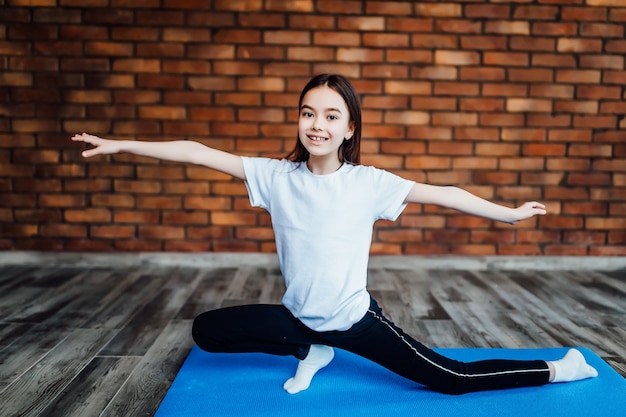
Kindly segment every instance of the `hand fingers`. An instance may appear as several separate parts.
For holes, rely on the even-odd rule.
[[[545,205],[541,203],[534,201],[532,202],[526,203],[532,206],[530,207],[537,208],[545,209]]]
[[[545,215],[547,212],[544,204],[537,202],[529,202],[531,203],[527,203],[531,208],[536,210],[539,214]]]
[[[81,155],[86,158],[98,154],[97,146],[99,145],[98,140],[99,138],[95,136],[84,133],[80,134],[75,134],[70,140],[86,143],[91,145],[96,146],[96,148],[91,149],[83,151]]]
[[[81,153],[82,156],[86,158],[93,156],[96,154],[93,150],[86,150]]]
[[[538,215],[543,215],[547,214],[547,211],[544,204],[534,201],[532,202],[527,202],[523,204],[520,208],[525,208],[526,210],[530,210],[534,211],[532,215],[540,214]]]
[[[80,134],[77,134],[72,137],[72,140],[85,142],[89,143],[93,143],[100,139],[96,136],[91,135],[84,133]]]

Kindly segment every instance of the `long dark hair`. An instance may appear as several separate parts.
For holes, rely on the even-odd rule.
[[[348,140],[344,140],[338,150],[338,154],[340,162],[347,162],[355,165],[360,164],[360,147],[362,123],[361,116],[361,107],[358,94],[353,86],[344,76],[336,74],[320,74],[311,79],[303,89],[300,96],[298,107],[300,111],[303,99],[307,92],[314,88],[322,86],[326,86],[332,89],[340,95],[344,100],[349,112],[350,120],[353,124],[354,128],[354,132],[352,138]],[[308,161],[310,154],[297,137],[295,148],[285,158],[295,162],[303,162]]]

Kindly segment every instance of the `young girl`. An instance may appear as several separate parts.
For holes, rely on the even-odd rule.
[[[298,136],[294,150],[284,160],[242,157],[210,148],[192,141],[152,142],[108,140],[85,134],[73,136],[72,140],[91,144],[93,148],[83,152],[83,157],[124,152],[173,161],[203,165],[245,180],[252,206],[264,207],[271,215],[280,267],[287,286],[281,305],[247,305],[209,311],[199,315],[193,323],[193,337],[198,346],[209,352],[261,352],[279,355],[293,355],[300,360],[295,375],[284,383],[284,389],[291,394],[307,389],[315,373],[330,363],[334,356],[333,347],[344,349],[369,359],[400,375],[438,391],[451,394],[578,380],[596,376],[596,370],[587,364],[579,351],[572,349],[560,360],[551,362],[541,361],[492,360],[464,363],[449,359],[434,352],[406,334],[385,317],[366,289],[368,259],[374,221],[381,219],[395,220],[408,203],[433,204],[512,224],[532,216],[545,214],[544,204],[528,202],[516,208],[510,208],[487,201],[455,187],[433,186],[414,182],[373,167],[359,165],[361,130],[361,110],[358,96],[351,84],[341,75],[322,74],[313,78],[302,91],[299,103]]]

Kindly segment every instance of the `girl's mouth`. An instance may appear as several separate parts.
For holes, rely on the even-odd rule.
[[[328,138],[316,136],[310,136],[309,134],[308,138],[312,141],[317,142],[322,142],[328,140]]]

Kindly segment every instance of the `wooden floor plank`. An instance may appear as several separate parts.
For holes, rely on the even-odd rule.
[[[417,324],[418,329],[415,335],[419,341],[430,347],[455,348],[460,348],[475,347],[477,343],[468,336],[469,332],[461,328],[458,324],[451,320],[427,320],[420,320]]]
[[[30,367],[27,371],[0,393],[0,404],[4,404],[0,412],[0,417],[31,417],[40,416],[57,398],[74,378],[92,359],[102,347],[111,337],[111,332],[107,331],[84,329],[75,329],[59,344],[55,347],[34,366]]]
[[[133,317],[107,346],[102,350],[101,355],[126,356],[142,356],[148,351],[163,330],[163,326],[176,315],[198,284],[198,279],[201,275],[178,270],[168,272],[169,277],[162,291],[139,311]]]
[[[74,302],[81,302],[85,301],[84,297],[80,294],[83,290],[81,283],[87,275],[86,271],[74,268],[52,268],[46,273],[42,274],[29,284],[29,287],[38,290],[38,295],[27,302],[22,304],[20,308],[16,309],[8,316],[7,320],[14,322],[24,322],[33,323],[52,322],[55,320],[64,320],[65,325],[72,326],[72,324],[66,323],[67,317],[61,318],[59,313],[63,310],[68,311],[68,310],[75,311],[73,307],[65,308],[70,304]],[[90,292],[88,295],[93,296]]]
[[[140,417],[153,415],[161,401],[192,346],[190,335],[191,331],[191,321],[172,321],[164,327],[162,332],[150,349],[143,357],[121,389],[102,413],[100,417]]]
[[[24,374],[42,359],[48,355],[50,351],[57,347],[70,333],[70,329],[65,329],[51,328],[46,325],[38,325],[30,328],[27,332],[23,333],[5,348],[0,351],[0,386],[0,390],[12,383]]]
[[[130,285],[115,289],[110,296],[110,301],[102,305],[102,309],[83,325],[88,328],[121,328],[146,304],[152,300],[161,290],[161,286],[163,281],[163,277],[151,271],[138,271],[138,274],[129,273],[132,281]]]
[[[430,290],[431,285],[428,280],[429,278],[426,273],[421,272],[416,274],[414,271],[390,270],[397,278],[399,282],[398,290],[405,301],[413,316],[417,320],[429,319],[446,320],[451,319],[445,310],[433,295]]]
[[[259,299],[259,303],[274,304],[280,304],[284,294],[285,290],[285,286],[283,278],[279,268],[275,267],[267,270],[267,281]]]
[[[237,270],[236,268],[211,268],[207,270],[200,271],[203,275],[195,290],[181,307],[181,308],[175,319],[187,320],[191,320],[204,311],[215,309],[220,307],[224,295],[230,285]]]
[[[27,323],[18,323],[0,322],[0,351],[1,351],[8,346],[13,343],[19,338],[28,333],[35,325]]]
[[[108,405],[119,389],[124,383],[140,361],[140,357],[95,357],[47,408],[38,417],[76,417],[99,416]]]

